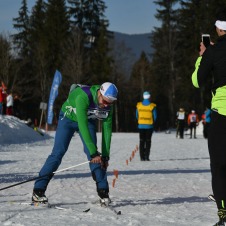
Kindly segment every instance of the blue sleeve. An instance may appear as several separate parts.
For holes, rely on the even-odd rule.
[[[154,123],[157,119],[157,111],[155,107],[153,110],[153,113]]]
[[[138,119],[138,110],[136,110],[136,119]]]
[[[211,113],[211,110],[209,109],[207,110],[205,115],[207,116],[205,117],[210,117]]]

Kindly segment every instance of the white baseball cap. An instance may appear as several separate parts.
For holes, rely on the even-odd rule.
[[[143,94],[143,98],[145,99],[149,99],[151,96],[149,92],[147,91],[146,90]]]

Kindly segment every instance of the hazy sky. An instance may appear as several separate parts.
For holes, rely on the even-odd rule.
[[[153,30],[153,26],[159,26],[160,23],[157,21],[154,15],[156,14],[156,6],[153,2],[153,0],[105,0],[107,8],[105,12],[105,15],[109,22],[110,23],[109,30],[114,31],[120,32],[128,34],[134,34],[147,33]],[[18,17],[18,12],[21,6],[22,0],[0,0],[0,32],[13,32],[12,19]],[[27,0],[29,11],[35,4],[36,0]]]
[[[108,7],[106,10],[106,16],[110,23],[109,30],[116,31],[129,34],[146,33],[151,31],[154,26],[158,26],[160,23],[156,19],[154,15],[156,14],[156,4],[153,3],[153,0],[106,0],[106,6]]]

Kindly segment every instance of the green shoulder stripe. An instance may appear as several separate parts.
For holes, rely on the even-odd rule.
[[[196,61],[195,66],[195,70],[192,75],[192,81],[193,85],[197,88],[199,88],[198,79],[197,78],[197,74],[200,64],[200,63],[202,59],[201,55]]]

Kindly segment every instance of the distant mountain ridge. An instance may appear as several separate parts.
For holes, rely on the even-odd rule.
[[[150,60],[153,53],[153,49],[151,46],[151,41],[150,39],[151,33],[137,34],[133,34],[131,35],[117,32],[113,32],[115,41],[119,43],[124,42],[127,47],[131,49],[132,53],[134,53],[136,59],[139,59],[140,56],[142,51],[144,51]]]
[[[117,32],[113,32],[114,36],[114,39],[110,39],[112,50],[113,55],[115,55],[121,65],[129,78],[132,71],[132,68],[135,62],[137,62],[140,58],[142,51],[146,54],[147,58],[151,61],[153,53],[153,49],[151,46],[151,41],[150,39],[151,33],[137,34],[130,35]]]

